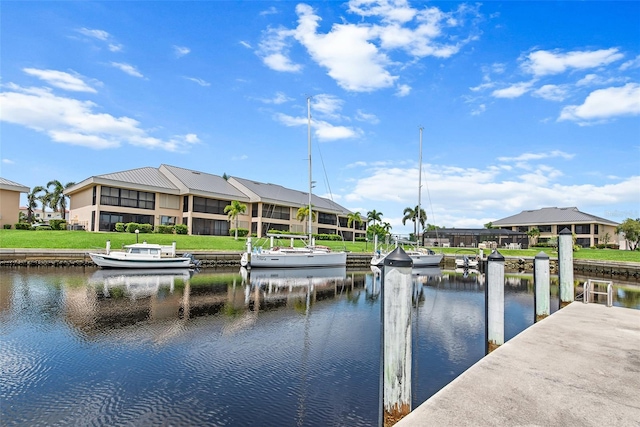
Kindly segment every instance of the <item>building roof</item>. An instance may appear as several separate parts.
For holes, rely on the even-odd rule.
[[[202,195],[206,193],[213,193],[218,196],[224,196],[235,199],[239,201],[250,201],[247,196],[220,176],[198,171],[167,165],[161,165],[160,171],[170,174],[169,179],[174,178],[180,182],[171,181],[182,187],[184,192],[195,193]]]
[[[72,194],[92,184],[100,184],[118,186],[124,186],[151,191],[155,191],[173,194],[194,194],[206,197],[216,197],[236,200],[244,202],[263,202],[295,207],[306,206],[308,202],[308,193],[291,189],[275,184],[269,184],[241,178],[231,177],[227,180],[220,176],[198,171],[162,164],[159,168],[145,167],[95,176],[84,180],[66,190],[63,194]],[[329,199],[312,195],[312,205],[323,211],[346,215],[351,212]]]
[[[492,222],[492,226],[498,226],[502,227],[507,226],[530,225],[547,225],[570,223],[596,223],[610,225],[618,225],[618,223],[579,211],[577,207],[566,207],[562,208],[554,207],[549,207],[536,210],[525,210],[518,214]]]
[[[5,190],[16,191],[22,193],[28,193],[30,192],[30,188],[21,184],[15,182],[2,177],[0,177],[0,189]]]
[[[266,203],[275,203],[284,204],[296,207],[306,206],[309,201],[308,192],[290,189],[276,184],[264,183],[236,177],[231,177],[230,181],[240,184],[246,191],[250,192],[253,197],[249,197],[254,201],[259,200]],[[322,210],[343,214],[347,214],[351,212],[331,200],[312,194],[311,202],[313,206]]]
[[[425,231],[424,233],[426,237],[436,237],[439,235],[447,236],[451,235],[464,236],[462,235],[481,236],[514,236],[525,235],[526,233],[511,230],[507,229],[497,228],[486,229],[486,228],[481,229],[461,228],[446,228],[442,229]]]

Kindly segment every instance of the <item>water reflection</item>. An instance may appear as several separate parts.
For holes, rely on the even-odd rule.
[[[68,269],[6,269],[0,273],[0,369],[2,373],[0,415],[3,425],[223,425],[300,426],[333,425],[370,426],[378,423],[380,343],[380,270],[354,271],[339,269],[305,272],[289,270],[189,272],[145,272]],[[476,271],[414,270],[413,347],[413,407],[421,403],[484,355],[484,276]],[[533,323],[533,277],[507,274],[505,281],[505,339],[509,339]],[[640,292],[632,286],[617,287],[615,304],[640,308]],[[552,308],[557,300],[557,280],[552,286]]]

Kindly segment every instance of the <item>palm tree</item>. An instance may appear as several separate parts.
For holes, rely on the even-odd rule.
[[[367,212],[367,224],[372,223],[375,225],[379,222],[382,222],[381,217],[384,215],[380,212],[375,211],[377,210],[374,210]]]
[[[426,214],[424,210],[418,206],[414,206],[416,208],[406,207],[403,212],[404,216],[402,219],[402,223],[404,226],[407,220],[411,220],[414,224],[414,235],[417,241],[418,237],[418,232],[417,228],[418,222],[418,216],[420,220],[420,225],[424,228],[425,223],[427,218]]]
[[[50,196],[49,200],[49,204],[52,209],[56,212],[60,212],[62,220],[66,220],[66,211],[67,205],[66,201],[67,197],[62,193],[67,189],[75,184],[75,182],[69,182],[64,186],[57,180],[52,180],[47,183],[47,190]],[[52,185],[54,190],[49,189]]]
[[[296,219],[302,222],[308,219],[309,213],[309,206],[304,206],[299,208],[296,215]],[[311,222],[315,221],[317,217],[317,212],[314,210],[312,210],[312,215]]]
[[[533,245],[536,243],[537,243],[537,239],[540,235],[541,233],[539,229],[535,227],[533,227],[526,233],[528,236],[531,242],[530,244]]]
[[[32,189],[30,193],[27,194],[27,222],[33,223],[34,219],[34,209],[37,209],[38,206],[36,201],[41,200],[41,195],[38,193],[45,191],[44,187],[41,186],[37,186]]]
[[[247,205],[243,204],[236,200],[234,200],[228,205],[224,209],[224,213],[228,214],[229,221],[235,220],[235,240],[238,240],[238,215],[246,213]]]
[[[363,220],[359,212],[354,212],[356,213],[352,213],[348,214],[347,219],[348,219],[347,224],[348,227],[351,227],[351,225],[354,225],[354,231],[352,237],[352,241],[355,242],[355,226],[362,223],[364,221]]]

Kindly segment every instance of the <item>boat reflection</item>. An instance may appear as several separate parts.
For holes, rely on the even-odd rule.
[[[107,270],[103,269],[95,271],[88,281],[90,285],[94,286],[98,289],[102,289],[103,296],[109,298],[114,289],[119,295],[122,291],[126,297],[133,299],[147,298],[156,295],[162,287],[168,287],[171,294],[175,288],[176,280],[186,281],[191,277],[192,271],[187,268],[183,269],[123,269]]]

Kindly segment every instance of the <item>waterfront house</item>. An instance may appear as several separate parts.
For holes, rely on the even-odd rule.
[[[170,225],[183,224],[187,226],[189,235],[229,235],[230,225],[224,208],[235,200],[247,205],[246,213],[238,217],[240,228],[245,228],[262,237],[270,230],[304,232],[304,224],[296,219],[297,210],[308,203],[308,193],[286,188],[275,184],[268,184],[236,177],[225,178],[208,173],[163,164],[158,168],[146,167],[90,177],[65,190],[64,194],[70,196],[70,208],[69,223],[82,225],[89,231],[113,231],[117,222],[134,222],[155,225]],[[349,240],[354,229],[347,227],[347,215],[351,212],[331,200],[313,195],[312,204],[318,216],[312,225],[313,233],[338,234]],[[364,238],[364,228],[358,232]]]
[[[21,184],[9,180],[2,177],[0,177],[0,227],[10,226],[13,228],[14,224],[19,223],[20,205],[20,197],[21,193],[30,193],[30,188]]]
[[[576,207],[548,207],[535,210],[525,210],[518,214],[491,222],[492,226],[509,229],[515,231],[526,233],[536,227],[539,231],[538,242],[544,242],[557,235],[561,231],[566,228],[576,236],[576,244],[586,248],[600,244],[618,243],[618,236],[614,233],[619,223],[582,212]]]

